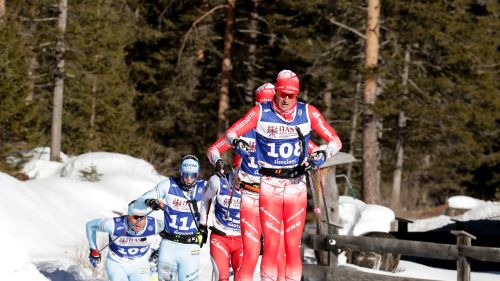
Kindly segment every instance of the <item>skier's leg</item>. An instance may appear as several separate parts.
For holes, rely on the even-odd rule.
[[[116,261],[112,260],[114,259],[109,258],[109,254],[106,260],[106,270],[108,277],[110,281],[127,281],[128,279],[126,271],[124,267]]]
[[[150,269],[148,260],[144,260],[146,261],[142,262],[129,266],[128,267],[129,272],[128,277],[129,277],[128,281],[150,281],[151,277]]]
[[[238,270],[241,266],[243,255],[242,241],[241,236],[236,236],[238,237],[231,237],[230,249],[231,257],[231,264],[234,274],[234,280],[238,280]]]
[[[181,244],[167,240],[168,239],[162,239],[160,245],[159,255],[158,260],[158,273],[159,281],[179,281],[178,274],[179,274],[178,269],[178,261],[179,257],[178,256],[179,252],[182,248],[180,246]]]
[[[282,223],[283,205],[283,194],[284,188],[283,183],[288,182],[285,180],[263,176],[261,179],[259,204],[260,208],[260,219],[262,230],[264,237],[264,251],[261,263],[261,280],[265,281],[277,279],[277,269],[276,262],[280,241],[280,232]]]
[[[230,276],[229,270],[230,256],[230,249],[228,244],[226,240],[227,238],[223,236],[215,234],[212,232],[210,236],[210,252],[214,268],[218,274],[217,280],[222,281],[228,281]]]
[[[242,191],[240,210],[240,224],[243,248],[243,254],[242,261],[237,274],[240,281],[252,281],[256,265],[257,264],[260,252],[261,244],[260,238],[262,233],[259,216],[259,198],[258,194],[250,191]]]
[[[200,254],[200,246],[197,244],[178,244],[183,247],[177,251],[180,256],[178,261],[179,267],[179,281],[195,281],[199,280]]]
[[[301,175],[301,177],[290,179],[288,184],[286,185],[284,195],[284,210],[283,217],[285,236],[286,268],[286,280],[300,281],[302,272],[302,262],[300,252],[302,231],[303,232],[306,214],[307,196],[305,177]]]
[[[285,281],[286,263],[285,247],[284,236],[284,223],[280,232],[280,243],[279,247],[277,261],[276,259],[277,264],[278,276],[277,280],[280,281]]]

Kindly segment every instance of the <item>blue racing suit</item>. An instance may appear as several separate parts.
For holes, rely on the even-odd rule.
[[[97,249],[96,240],[96,232],[105,232],[109,234],[109,250],[106,261],[106,269],[108,277],[111,281],[150,281],[150,272],[149,259],[151,250],[150,245],[154,238],[164,227],[163,221],[150,217],[144,218],[148,220],[140,232],[135,233],[128,224],[127,215],[108,219],[95,219],[86,223],[86,232],[90,249]]]
[[[193,187],[187,188],[180,182],[179,178],[172,177],[162,181],[153,189],[147,192],[136,201],[143,202],[147,199],[157,199],[162,201],[164,205],[164,211],[165,225],[164,230],[159,234],[163,238],[160,244],[158,263],[158,273],[160,281],[191,281],[198,280],[199,274],[199,264],[200,246],[197,234],[200,220],[200,214],[199,210],[202,210],[203,204],[202,196],[205,188],[206,180],[197,180]]]

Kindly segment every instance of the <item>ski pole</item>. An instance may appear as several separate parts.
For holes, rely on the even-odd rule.
[[[315,215],[319,215],[321,213],[321,209],[317,201],[315,189],[314,189],[312,176],[310,172],[307,172],[307,177],[308,179],[311,192],[313,201],[313,208]]]
[[[235,189],[234,185],[230,185],[228,180],[224,177],[220,177],[221,179],[223,178],[225,182],[228,187],[231,187],[231,192],[229,202],[226,210],[224,216],[224,218],[226,221],[229,217],[229,212],[233,197],[235,190]]]
[[[322,196],[323,202],[324,205],[326,218],[329,229],[331,224],[332,225],[330,222],[329,211],[328,212],[328,207],[326,203],[326,198],[324,190],[323,182],[321,177],[320,170],[318,167],[317,169],[319,177],[320,188]]]
[[[112,240],[106,245],[99,250],[99,252],[103,251],[104,249],[114,242],[119,238],[126,234],[126,232],[130,229],[134,227],[140,222],[145,219],[148,215],[152,213],[154,211],[153,209],[147,213],[138,220],[122,234],[119,235]]]

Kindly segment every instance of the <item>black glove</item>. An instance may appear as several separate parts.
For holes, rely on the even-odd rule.
[[[200,246],[200,248],[207,242],[208,234],[207,226],[205,225],[199,225],[199,228],[197,233],[198,237],[198,242]]]
[[[99,263],[100,265],[101,260],[101,256],[99,250],[95,249],[90,249],[89,258],[89,260],[93,267],[96,267]]]
[[[220,177],[224,177],[224,163],[222,159],[218,159],[215,164],[215,174]]]
[[[149,261],[150,262],[157,263],[159,255],[159,249],[153,249],[150,256]]]
[[[146,199],[145,201],[145,205],[153,209],[154,210],[159,210],[161,209],[161,205],[159,200],[157,199]]]

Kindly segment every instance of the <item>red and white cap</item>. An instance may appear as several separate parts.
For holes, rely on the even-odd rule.
[[[256,96],[255,101],[258,103],[264,103],[272,101],[274,97],[275,93],[275,87],[273,84],[269,83],[265,83],[255,90]]]
[[[277,93],[283,92],[282,93],[298,95],[300,89],[298,76],[293,72],[289,70],[283,70],[281,71],[280,71],[277,77],[276,88]]]

